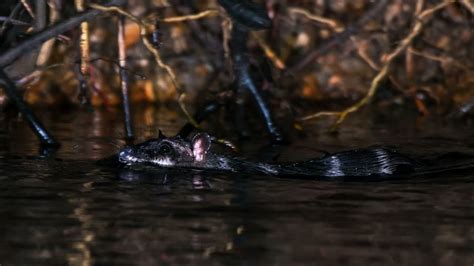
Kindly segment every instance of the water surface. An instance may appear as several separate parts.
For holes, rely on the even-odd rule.
[[[150,175],[138,178],[132,173],[99,167],[94,160],[113,154],[121,146],[122,126],[119,112],[99,110],[95,112],[43,112],[41,116],[50,130],[63,144],[62,149],[52,157],[41,156],[34,137],[20,118],[2,114],[0,121],[0,265],[53,264],[87,265],[92,264],[183,265],[315,265],[474,265],[474,170],[445,172],[411,180],[386,181],[374,183],[360,182],[329,182],[256,176],[222,175],[188,172]],[[322,130],[324,123],[307,125],[305,137],[295,134],[293,144],[281,149],[281,160],[312,157],[320,149],[333,151],[381,143],[396,145],[410,152],[429,153],[448,151],[473,152],[468,126],[449,126],[436,122],[425,124],[421,130],[413,119],[407,118],[399,123],[354,117],[337,136],[328,135]],[[157,135],[158,126],[170,135],[182,126],[177,114],[163,109],[146,109],[136,113],[135,119],[137,134],[141,140]],[[264,154],[264,134],[256,132],[259,138],[243,145],[244,153]]]

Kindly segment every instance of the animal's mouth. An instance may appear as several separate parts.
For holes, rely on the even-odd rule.
[[[135,156],[134,153],[133,149],[129,147],[125,147],[120,151],[118,155],[118,159],[120,163],[128,164],[137,163],[143,162],[143,160]]]
[[[174,166],[175,164],[168,158],[155,158],[151,160],[150,159],[149,163],[160,166],[165,166],[169,167],[170,166]]]
[[[136,153],[132,148],[126,147],[119,152],[118,157],[119,162],[128,165],[136,164],[138,163],[145,164],[149,164],[158,166],[167,167],[173,166],[176,164],[169,158],[158,157],[152,158],[141,158],[138,156],[136,156]]]

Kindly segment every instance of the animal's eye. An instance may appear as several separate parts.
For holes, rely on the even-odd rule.
[[[163,155],[166,155],[171,153],[172,149],[170,145],[166,143],[165,143],[161,145],[159,149],[159,153]]]

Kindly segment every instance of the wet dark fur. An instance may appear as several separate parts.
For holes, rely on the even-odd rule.
[[[416,162],[390,149],[381,147],[372,147],[329,154],[321,158],[298,162],[279,163],[267,162],[256,162],[241,158],[220,155],[207,151],[203,160],[199,160],[194,157],[193,150],[200,146],[196,140],[191,141],[178,137],[169,138],[161,137],[122,149],[118,156],[118,161],[128,167],[144,165],[154,167],[185,168],[213,170],[252,174],[261,174],[279,176],[317,177],[322,178],[353,177],[384,177],[412,173],[416,171]]]

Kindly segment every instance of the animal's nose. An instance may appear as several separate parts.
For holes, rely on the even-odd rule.
[[[133,152],[133,149],[130,147],[126,147],[122,149],[121,149],[118,155],[119,155],[119,160],[121,160],[126,159],[126,158],[131,156]]]

